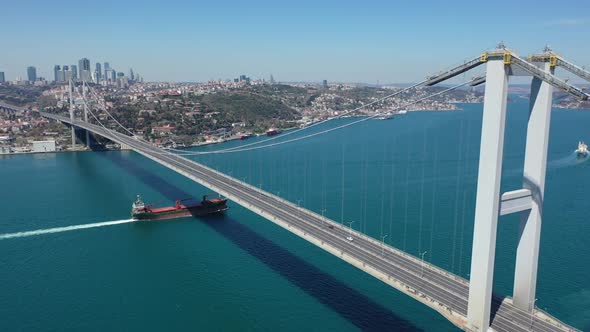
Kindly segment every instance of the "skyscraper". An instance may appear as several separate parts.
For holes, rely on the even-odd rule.
[[[28,68],[27,66],[27,71],[28,81],[33,82],[35,82],[37,78],[36,69],[34,66],[29,66]]]
[[[133,81],[135,77],[134,78],[134,73],[132,68],[130,68],[129,73],[129,80]]]
[[[109,62],[104,62],[104,79],[105,81],[110,79],[108,71],[111,69],[110,66]]]
[[[78,64],[79,74],[79,79],[83,81],[89,82],[91,79],[91,77],[90,60],[86,58],[81,58],[83,59],[80,59]]]
[[[5,81],[5,76],[4,72],[0,72],[0,83],[4,83]]]
[[[102,72],[101,65],[98,61],[96,64],[95,71],[96,81],[99,82],[102,80]]]
[[[67,68],[67,66],[63,66],[60,70],[57,71],[57,82],[65,82],[65,71]],[[55,66],[58,67],[59,69],[59,66]]]
[[[61,82],[59,78],[60,78],[60,73],[61,69],[60,65],[55,65],[54,68],[54,81],[57,82]]]
[[[65,65],[62,68],[62,70],[63,74],[62,74],[64,83],[65,82],[68,82],[73,79],[74,74],[73,76],[72,68],[69,67],[71,66]]]
[[[73,80],[76,81],[77,81],[78,77],[78,69],[77,65],[72,65],[71,64],[70,69],[72,73],[71,75]]]

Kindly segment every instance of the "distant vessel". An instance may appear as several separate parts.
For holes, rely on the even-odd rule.
[[[266,133],[267,136],[272,136],[277,135],[283,132],[282,131],[282,130],[275,128],[271,128],[267,130]]]
[[[407,110],[402,110],[398,111],[398,114],[406,114],[407,112]]]
[[[583,141],[579,141],[578,146],[578,147],[575,151],[577,157],[579,158],[583,158],[587,157],[589,153],[588,148],[588,147]]]
[[[393,118],[395,116],[391,113],[387,113],[385,114],[384,114],[376,118],[376,119],[381,120],[388,120]]]
[[[135,202],[132,204],[131,215],[133,219],[140,220],[154,220],[169,219],[190,216],[199,216],[222,212],[228,209],[227,204],[226,206],[227,199],[223,198],[218,198],[210,200],[207,199],[208,195],[204,195],[200,203],[185,205],[180,203],[190,199],[181,200],[177,200],[174,206],[156,208],[152,208],[153,204],[146,205],[138,194]]]
[[[254,136],[252,133],[245,133],[240,135],[240,140],[244,140],[250,138]]]

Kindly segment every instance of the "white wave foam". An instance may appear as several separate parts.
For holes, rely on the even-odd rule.
[[[126,220],[121,220],[101,222],[96,223],[76,225],[61,227],[28,231],[12,233],[0,234],[0,240],[15,238],[27,237],[40,235],[47,234],[64,232],[76,230],[109,226],[127,223],[133,222],[135,219],[124,219]]]
[[[576,165],[584,162],[588,160],[588,156],[582,157],[577,157],[576,153],[575,152],[560,159],[559,159],[548,162],[548,169],[556,169],[564,167]]]

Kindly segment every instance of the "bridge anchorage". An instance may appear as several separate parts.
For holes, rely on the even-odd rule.
[[[483,115],[470,279],[469,281],[377,240],[267,192],[168,150],[161,149],[143,140],[124,128],[131,136],[106,128],[84,100],[85,121],[75,119],[71,111],[69,117],[40,112],[42,116],[92,132],[129,148],[221,194],[292,233],[329,252],[435,310],[461,329],[468,331],[572,331],[576,330],[535,308],[535,297],[549,129],[553,87],[585,100],[589,98],[588,94],[554,75],[554,67],[559,66],[587,80],[590,74],[547,49],[541,54],[531,56],[526,60],[501,44],[497,49],[482,54],[454,68],[426,79],[409,88],[421,85],[430,86],[447,80],[481,65],[486,65],[486,75],[445,90],[449,91],[462,86],[486,83]],[[510,76],[532,76],[531,93],[522,189],[500,194],[502,167],[508,81]],[[521,216],[520,238],[517,249],[513,299],[501,299],[492,295],[498,216],[518,212]],[[229,149],[216,151],[222,153],[247,151],[255,148]],[[260,146],[260,148],[291,142],[298,138]],[[99,124],[93,124],[86,121],[89,113]],[[98,105],[108,114],[104,105]],[[495,314],[491,320],[492,306]]]

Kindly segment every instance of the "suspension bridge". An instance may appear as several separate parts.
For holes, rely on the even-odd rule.
[[[468,331],[576,331],[573,327],[559,321],[548,313],[535,307],[536,280],[547,156],[548,137],[553,87],[586,101],[590,96],[581,89],[554,75],[555,68],[559,66],[584,79],[590,78],[590,73],[548,50],[525,59],[501,45],[497,49],[483,54],[454,68],[430,77],[406,90],[419,85],[430,86],[446,81],[481,65],[486,65],[486,74],[424,98],[422,100],[465,86],[486,85],[485,92],[476,204],[470,281],[416,257],[363,234],[326,217],[183,156],[193,152],[164,150],[136,136],[126,128],[128,135],[106,127],[85,103],[84,120],[76,119],[72,108],[69,117],[40,111],[41,116],[72,126],[72,140],[75,128],[86,130],[122,145],[198,183],[215,191],[294,234],[325,250],[435,310],[459,328]],[[530,111],[527,132],[523,184],[522,189],[504,193],[500,192],[508,82],[509,76],[532,76]],[[495,296],[492,291],[498,216],[519,212],[522,216],[521,232],[516,255],[516,267],[513,298]],[[316,133],[269,143],[272,138],[230,149],[195,153],[227,153],[245,151],[283,144],[321,134],[370,119],[380,114]],[[94,117],[96,123],[88,122],[88,115]],[[400,107],[409,107],[412,102]],[[389,98],[397,92],[381,99]]]

